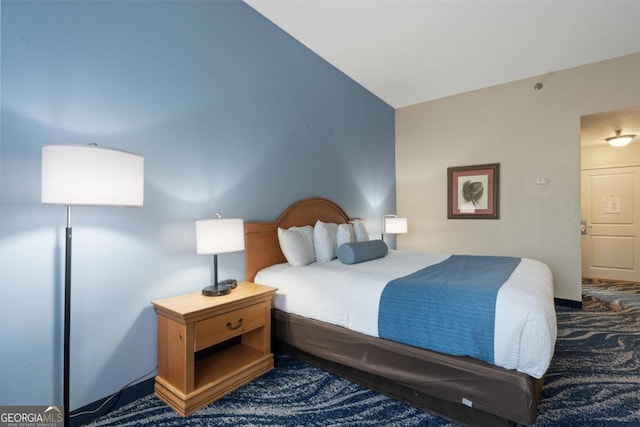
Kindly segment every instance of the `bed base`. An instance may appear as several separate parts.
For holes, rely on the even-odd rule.
[[[275,351],[290,355],[383,394],[461,425],[480,427],[511,426],[534,423],[543,382],[528,375],[494,366],[472,358],[451,356],[368,336],[339,327],[274,309],[272,325]]]
[[[516,427],[517,423],[482,411],[439,399],[398,384],[385,378],[317,357],[282,342],[276,340],[275,347],[276,354],[285,354],[331,373],[406,404],[450,421],[462,426],[485,427]]]

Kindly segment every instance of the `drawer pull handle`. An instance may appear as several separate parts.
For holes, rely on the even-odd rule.
[[[240,318],[238,322],[237,326],[232,326],[234,325],[230,322],[229,321],[226,325],[226,327],[232,330],[235,330],[241,327],[243,322],[243,318]]]

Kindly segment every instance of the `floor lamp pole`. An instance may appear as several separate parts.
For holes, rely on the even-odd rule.
[[[64,412],[64,426],[69,427],[70,399],[70,318],[71,296],[71,259],[72,239],[71,216],[71,206],[67,205],[67,220],[66,233],[65,256],[65,304],[64,335],[64,394],[63,398]]]

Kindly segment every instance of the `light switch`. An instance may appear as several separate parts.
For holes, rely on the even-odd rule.
[[[536,178],[536,185],[543,185],[547,184],[548,181],[547,178],[539,177],[540,178]]]

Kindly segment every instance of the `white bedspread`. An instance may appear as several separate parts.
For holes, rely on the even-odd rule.
[[[285,263],[272,266],[260,271],[254,281],[261,284],[274,286],[278,288],[274,301],[275,308],[287,312],[341,326],[368,335],[378,337],[378,311],[380,296],[385,286],[390,280],[407,275],[420,269],[447,259],[450,255],[400,251],[390,251],[386,257],[353,265],[344,265],[338,259],[325,263],[315,263],[302,267],[292,267]],[[536,260],[523,258],[520,264],[500,289],[497,296],[494,347],[495,364],[504,368],[517,370],[540,379],[546,371],[553,355],[557,332],[553,293],[552,274],[546,265]]]

